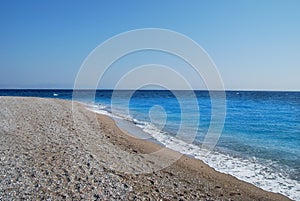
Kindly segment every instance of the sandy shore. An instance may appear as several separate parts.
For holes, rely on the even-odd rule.
[[[56,200],[64,199],[105,200],[156,200],[160,199],[169,200],[290,200],[284,196],[264,191],[252,185],[225,174],[217,172],[200,161],[184,156],[170,166],[159,169],[166,160],[179,154],[170,150],[163,156],[146,154],[162,149],[159,145],[132,137],[119,130],[110,118],[90,112],[80,104],[74,104],[72,109],[72,102],[53,99],[7,97],[0,97],[0,200],[28,199],[33,200],[47,199]],[[145,171],[150,173],[132,174],[132,172],[140,173]]]

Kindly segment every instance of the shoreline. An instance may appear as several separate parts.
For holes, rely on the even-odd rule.
[[[146,174],[127,174],[116,169],[122,168],[126,162],[131,162],[134,168],[144,163],[146,168],[152,168],[161,159],[157,157],[147,161],[143,158],[134,158],[130,161],[132,154],[144,154],[159,150],[161,146],[152,142],[135,138],[122,132],[109,117],[93,113],[80,104],[74,103],[74,109],[72,114],[71,101],[51,99],[8,97],[0,97],[2,126],[1,135],[1,179],[0,188],[4,192],[0,195],[2,199],[9,198],[37,196],[47,198],[84,198],[105,199],[111,197],[117,199],[142,199],[146,198],[161,199],[195,199],[226,200],[230,199],[241,200],[290,200],[282,195],[265,191],[253,185],[226,174],[218,172],[201,161],[184,155],[172,165],[160,170]],[[24,168],[25,173],[17,172],[19,168]],[[168,150],[170,155],[179,153],[174,151]],[[71,118],[75,111],[76,121]],[[95,116],[98,121],[94,122]]]
[[[155,127],[149,129],[148,123],[133,118],[129,116],[125,116],[121,114],[112,115],[110,112],[105,110],[106,106],[100,104],[100,108],[96,105],[91,105],[87,104],[87,109],[101,115],[105,115],[113,120],[121,130],[125,130],[125,133],[130,133],[129,135],[135,132],[138,133],[143,132],[148,136],[146,137],[140,134],[132,134],[136,138],[141,138],[148,141],[153,142],[161,146],[170,148],[170,149],[185,155],[189,157],[203,162],[218,172],[230,175],[240,180],[244,181],[264,190],[268,192],[278,193],[298,201],[299,195],[299,183],[295,180],[290,179],[279,172],[280,173],[271,171],[269,166],[265,162],[253,157],[249,158],[240,158],[233,155],[229,155],[225,152],[213,151],[206,157],[201,154],[202,153],[201,148],[193,144],[189,144],[182,141],[171,136],[167,135],[168,137],[163,133],[158,132]],[[140,125],[146,124],[143,126],[137,126],[136,123]],[[130,123],[132,125],[127,128],[127,127]],[[137,129],[132,129],[133,126]],[[124,122],[126,123],[120,123],[120,121]]]
[[[182,154],[181,158],[172,165],[177,166],[187,169],[190,171],[194,171],[198,172],[204,171],[204,174],[209,174],[208,178],[215,180],[213,181],[221,180],[219,181],[222,185],[227,187],[232,186],[244,188],[253,192],[257,193],[257,188],[259,191],[263,191],[262,195],[264,196],[269,193],[285,197],[280,199],[285,199],[289,200],[290,199],[281,194],[268,191],[266,191],[256,186],[245,181],[239,179],[229,174],[223,173],[216,170],[201,160],[189,155]],[[162,146],[154,142],[143,139],[139,139],[132,135],[120,130],[115,124],[112,118],[106,115],[97,113],[98,118],[100,122],[105,122],[114,129],[118,130],[119,134],[125,136],[128,140],[123,146],[130,151],[130,147],[134,146],[139,152],[143,153],[147,153],[154,152],[162,148]],[[240,192],[239,188],[236,192],[234,191],[229,192],[229,197],[243,195]],[[277,196],[269,198],[272,200],[277,200],[276,197]],[[114,137],[119,138],[124,141],[123,137],[114,136]],[[216,185],[216,188],[223,188],[218,185]],[[177,152],[178,151],[170,150],[173,152]],[[268,196],[264,197],[268,199]],[[228,184],[232,182],[233,184]],[[166,169],[171,168],[167,167]],[[240,198],[243,200],[244,198]],[[237,199],[236,197],[233,198]]]

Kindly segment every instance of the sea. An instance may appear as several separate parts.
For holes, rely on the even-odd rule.
[[[201,155],[201,146],[205,137],[208,133],[212,118],[212,102],[209,91],[191,91],[194,96],[190,96],[191,92],[183,91],[153,90],[124,91],[115,94],[113,90],[100,90],[94,91],[82,90],[76,100],[84,103],[91,110],[109,116],[115,116],[132,125],[141,129],[159,143],[165,146],[203,161],[213,168],[217,170],[253,184],[265,190],[282,194],[294,200],[300,200],[300,92],[247,91],[226,91],[226,112],[223,128],[216,145],[209,155]],[[73,100],[73,90],[7,90],[0,90],[0,96],[18,96],[52,98]],[[193,141],[178,137],[178,131],[188,134],[196,130]],[[182,109],[184,105],[189,106],[195,99],[199,110],[191,109]],[[184,122],[182,121],[183,111],[187,117]]]

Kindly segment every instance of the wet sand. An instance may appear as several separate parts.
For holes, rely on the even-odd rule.
[[[70,200],[74,199],[97,200],[204,200],[290,200],[279,194],[267,192],[248,183],[239,180],[229,175],[217,172],[199,160],[188,157],[167,149],[163,152],[158,152],[162,147],[149,141],[138,139],[121,131],[110,118],[87,110],[84,106],[78,103],[73,104],[69,101],[53,99],[6,97],[0,97],[0,200],[28,199],[32,200],[49,199],[54,200],[65,199]],[[170,160],[170,165],[165,164]]]

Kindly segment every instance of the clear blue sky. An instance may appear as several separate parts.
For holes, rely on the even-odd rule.
[[[184,34],[196,41],[208,52],[217,65],[223,79],[226,89],[288,90],[300,90],[300,0],[247,0],[167,1],[116,1],[42,0],[28,0],[24,1],[2,0],[0,4],[0,88],[58,88],[72,88],[75,77],[85,57],[98,45],[107,39],[122,32],[134,29],[152,27],[170,29]]]

